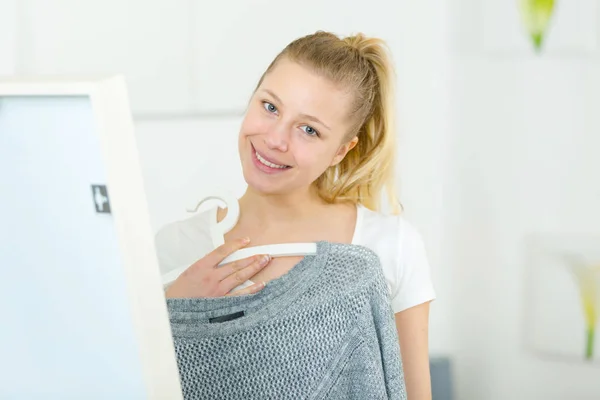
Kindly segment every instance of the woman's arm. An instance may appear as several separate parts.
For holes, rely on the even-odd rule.
[[[394,314],[395,318],[400,344],[408,400],[432,400],[429,360],[428,329],[429,322],[429,301]]]

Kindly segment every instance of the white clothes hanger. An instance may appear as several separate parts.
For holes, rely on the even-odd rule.
[[[224,244],[224,236],[228,232],[238,223],[240,213],[238,199],[230,192],[221,188],[214,188],[208,195],[204,195],[196,204],[194,207],[186,209],[189,212],[196,212],[201,205],[207,201],[212,200],[218,200],[222,201],[227,209],[227,214],[223,220],[214,224],[211,232],[213,243],[218,246]],[[315,255],[317,252],[317,244],[313,242],[306,243],[291,243],[275,244],[247,247],[241,249],[231,254],[219,263],[219,266],[245,258],[260,254],[267,254],[273,257],[300,256]],[[173,282],[183,272],[190,266],[184,266],[163,275],[163,285],[167,285]]]

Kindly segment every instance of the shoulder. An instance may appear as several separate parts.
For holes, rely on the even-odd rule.
[[[364,300],[368,298],[369,302],[375,299],[385,298],[386,290],[385,286],[386,280],[381,269],[378,255],[368,247],[360,245],[323,241],[318,243],[319,249],[313,271],[318,276],[320,290],[317,291],[319,297],[318,301],[320,305],[326,303],[321,296],[327,299],[351,298]]]
[[[195,214],[191,217],[176,221],[168,224],[159,229],[155,236],[155,246],[159,262],[160,271],[163,275],[168,272],[181,267],[187,267],[214,249],[212,234],[212,219],[216,214],[216,208]]]
[[[363,207],[361,213],[359,224],[357,231],[357,243],[365,246],[375,251],[385,264],[385,268],[396,262],[402,264],[406,264],[410,259],[414,258],[415,254],[424,250],[424,242],[422,236],[413,224],[402,215],[390,215],[377,212],[371,210]]]
[[[430,274],[430,267],[422,235],[414,225],[402,215],[389,215],[373,211],[362,207],[360,224],[357,231],[357,243],[373,250],[379,257],[381,266],[387,282],[394,312],[399,312],[414,306],[434,299],[435,295]]]

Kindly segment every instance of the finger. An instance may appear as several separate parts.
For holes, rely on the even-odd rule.
[[[264,282],[260,282],[243,289],[237,290],[234,292],[230,292],[225,296],[236,296],[252,294],[256,293],[263,289],[266,285],[266,283]]]
[[[219,286],[227,293],[236,287],[245,282],[257,273],[262,269],[268,264],[270,260],[270,256],[264,256],[259,259],[259,261],[254,261],[248,266],[234,272],[221,281]]]
[[[245,268],[250,266],[254,263],[260,263],[265,261],[266,255],[255,255],[257,256],[248,257],[240,260],[234,261],[218,267],[217,270],[219,271],[217,275],[220,282],[225,279],[230,275]],[[268,262],[267,258],[266,262]]]
[[[206,255],[200,260],[196,263],[201,267],[212,267],[216,266],[228,256],[234,252],[244,247],[249,243],[250,239],[248,238],[242,238],[227,242],[219,246],[215,249]]]

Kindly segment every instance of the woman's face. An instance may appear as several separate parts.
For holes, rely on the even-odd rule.
[[[313,182],[329,167],[338,163],[356,143],[356,137],[348,143],[342,143],[351,127],[349,117],[350,95],[327,80],[299,64],[282,58],[269,74],[265,76],[261,84],[252,97],[240,130],[239,141],[239,150],[244,177],[249,186],[260,192],[268,194],[290,194],[308,189]]]

